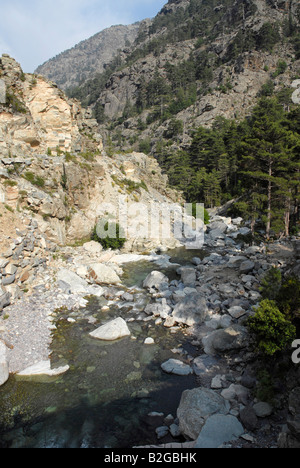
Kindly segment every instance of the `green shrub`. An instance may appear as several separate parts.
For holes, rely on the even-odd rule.
[[[36,186],[41,188],[45,186],[45,181],[42,177],[38,176],[34,176],[36,175],[29,171],[24,174],[24,178],[32,184]]]
[[[255,392],[256,399],[257,397],[259,401],[268,402],[271,404],[274,404],[274,398],[275,394],[274,383],[273,379],[270,373],[265,369],[261,369],[258,373],[259,374],[257,376],[258,380],[257,386]]]
[[[260,291],[263,298],[263,299],[276,300],[276,298],[281,287],[282,277],[280,269],[273,267],[265,273],[265,275],[262,280],[261,285]]]
[[[284,351],[287,346],[291,345],[296,336],[296,328],[285,316],[278,308],[275,302],[265,299],[259,305],[254,316],[248,319],[248,327],[256,342],[258,350],[267,356],[273,356],[276,352]]]
[[[288,318],[292,320],[300,318],[300,280],[294,275],[289,276],[283,280],[280,269],[273,267],[267,272],[262,280],[260,291],[263,298],[276,301],[276,304],[280,311]]]
[[[287,63],[285,61],[281,60],[279,60],[277,64],[277,66],[276,70],[272,75],[273,78],[277,78],[279,75],[284,74],[288,67]]]
[[[6,96],[6,106],[11,106],[13,110],[13,111],[25,114],[26,112],[27,114],[27,110],[23,102],[15,95],[13,91],[7,91]]]
[[[100,243],[105,250],[110,249],[114,250],[121,249],[124,245],[126,241],[123,230],[118,223],[111,223],[107,221],[103,229],[107,232],[109,228],[115,235],[112,237],[108,236],[103,238],[98,236],[97,229],[98,225],[95,226],[92,234],[91,239],[95,241]]]
[[[286,278],[283,283],[278,293],[276,298],[277,304],[281,311],[288,317],[292,320],[300,318],[300,280],[296,276],[292,275]]]
[[[204,218],[203,220],[205,225],[208,225],[210,222],[210,216],[207,210],[204,207]],[[192,216],[196,218],[197,216],[197,203],[192,203]]]

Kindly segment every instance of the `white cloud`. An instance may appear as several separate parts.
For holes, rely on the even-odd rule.
[[[11,0],[4,5],[1,4],[5,0],[0,0],[0,54],[4,52],[8,53],[19,61],[25,72],[33,72],[36,67],[48,59],[73,46],[79,42],[114,24],[128,24],[149,16],[149,11],[153,17],[164,4],[164,0],[36,0]]]

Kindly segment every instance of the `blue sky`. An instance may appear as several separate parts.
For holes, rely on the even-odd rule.
[[[112,25],[121,24],[130,24],[148,17],[154,17],[168,0],[0,0],[0,56],[4,53],[8,53],[18,61],[25,72],[32,73],[40,64],[81,41]]]

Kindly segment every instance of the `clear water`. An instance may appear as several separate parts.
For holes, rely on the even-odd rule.
[[[135,293],[137,307],[128,306],[120,309],[113,305],[108,312],[102,312],[103,299],[91,298],[87,308],[81,311],[75,323],[69,323],[67,319],[69,315],[62,310],[58,316],[57,327],[53,334],[51,362],[60,365],[69,363],[70,369],[65,375],[53,379],[44,377],[27,378],[11,377],[5,385],[0,388],[0,448],[56,448],[60,447],[75,448],[103,447],[120,448],[157,443],[155,428],[163,422],[147,415],[153,411],[175,415],[183,390],[196,387],[195,376],[181,377],[165,374],[161,369],[160,364],[174,355],[171,350],[180,346],[197,355],[197,351],[190,346],[187,338],[182,331],[172,334],[169,329],[150,321],[137,320],[145,304],[149,299],[146,293],[138,288],[149,272],[159,268],[148,262],[140,262],[125,266],[124,284],[128,287],[137,286]],[[121,316],[126,319],[135,318],[128,324],[135,341],[130,337],[111,343],[106,343],[90,338],[89,333],[102,323],[117,316]],[[144,339],[150,336],[155,339],[155,345],[144,345]],[[96,325],[88,324],[87,315],[93,315],[97,320]],[[163,270],[170,275],[177,276],[173,268]],[[174,252],[174,261],[178,262],[180,252]],[[189,259],[182,257],[182,262],[186,263]]]

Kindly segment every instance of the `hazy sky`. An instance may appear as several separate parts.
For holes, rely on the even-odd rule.
[[[30,73],[47,60],[67,49],[72,47],[81,41],[112,25],[121,24],[130,24],[148,17],[154,17],[168,0],[0,0],[0,56],[4,53],[8,53],[20,63],[24,71]]]

